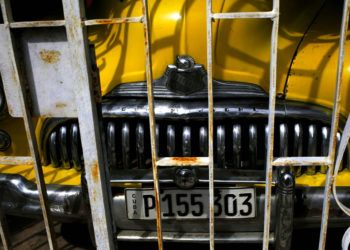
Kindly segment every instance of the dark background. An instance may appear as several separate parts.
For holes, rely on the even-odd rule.
[[[49,249],[47,244],[45,228],[42,221],[30,219],[8,216],[7,219],[14,249],[22,250],[29,249],[41,249],[39,250]],[[57,233],[57,241],[59,249],[69,250],[94,249],[89,239],[89,232],[86,225],[78,224],[65,224],[55,223],[55,229]],[[311,230],[295,230],[293,234],[293,242],[292,249],[318,249],[319,229],[313,229]],[[341,240],[346,228],[339,229],[328,229],[327,245],[326,249],[333,250],[341,249]],[[164,250],[204,250],[209,249],[209,244],[190,244],[164,243]],[[145,249],[150,250],[157,249],[157,244],[153,243],[137,242],[133,243],[127,242],[119,242],[118,246],[120,250],[136,250]],[[240,249],[244,250],[253,249],[261,249],[261,244],[216,244],[215,249],[217,250]]]

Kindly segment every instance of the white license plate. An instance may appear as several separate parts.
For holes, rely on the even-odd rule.
[[[190,190],[172,189],[163,189],[160,196],[162,215],[162,219],[203,219],[208,218],[209,212],[209,194],[208,189],[194,189]],[[214,189],[215,218],[235,219],[254,218],[256,214],[256,197],[254,188],[223,188],[219,189]],[[150,220],[156,218],[155,201],[153,189],[126,189],[125,192],[128,219],[135,219]]]

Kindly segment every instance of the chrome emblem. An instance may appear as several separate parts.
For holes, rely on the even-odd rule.
[[[194,169],[188,168],[177,168],[175,172],[175,176],[174,180],[177,186],[182,189],[189,189],[193,187],[197,182],[197,177]]]

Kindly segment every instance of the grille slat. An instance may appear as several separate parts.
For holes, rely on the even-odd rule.
[[[236,124],[234,125],[233,126],[233,164],[234,168],[241,168],[241,125]]]
[[[321,150],[321,154],[324,156],[328,155],[329,139],[329,137],[330,131],[328,127],[322,127],[322,139]],[[326,173],[327,171],[327,167],[325,166],[321,166],[320,168],[320,172],[322,173]]]
[[[49,153],[52,165],[55,167],[58,167],[60,164],[59,157],[57,151],[58,146],[57,143],[57,132],[55,131],[53,131],[50,136],[49,139]]]
[[[298,123],[294,125],[294,132],[293,151],[293,156],[302,156],[303,154],[303,128],[301,124]],[[300,165],[299,167],[295,167],[295,174],[296,176],[300,176],[302,174]]]
[[[255,124],[251,124],[249,127],[249,168],[254,168],[252,167],[256,166],[256,162],[258,157],[257,152],[257,127]]]
[[[219,125],[218,127],[217,125],[217,167],[220,168],[226,168],[225,153],[226,152],[225,147],[226,144],[225,139],[225,128],[223,125]]]
[[[145,154],[145,135],[144,126],[142,123],[138,123],[136,127],[136,148],[137,158],[138,168],[142,169],[146,167],[145,165],[146,161]]]
[[[317,154],[317,130],[315,125],[313,124],[308,126],[308,140],[307,155],[310,156],[316,156]],[[315,174],[316,170],[316,168],[315,166],[311,166],[306,168],[306,174],[312,175]]]
[[[109,165],[112,167],[116,167],[117,165],[116,143],[116,130],[115,123],[113,122],[108,122],[107,129],[107,134],[106,138],[107,140],[107,154]]]
[[[68,139],[67,126],[64,125],[60,127],[59,132],[59,149],[62,167],[68,169],[70,168],[70,157],[68,153]]]
[[[215,166],[219,168],[252,169],[263,170],[266,162],[266,136],[267,130],[266,120],[254,121],[220,121],[215,128]],[[110,167],[115,168],[129,169],[138,168],[143,169],[150,168],[150,148],[149,125],[147,121],[126,120],[118,126],[117,121],[107,120],[105,128],[107,157]],[[275,156],[315,156],[328,154],[329,135],[330,131],[328,127],[307,122],[277,122],[276,129]],[[161,157],[190,156],[206,156],[208,152],[208,130],[205,122],[195,122],[190,125],[183,125],[179,123],[164,121],[156,125],[156,133],[157,149]],[[69,122],[65,121],[52,129],[48,135],[45,144],[47,146],[45,154],[48,155],[48,161],[55,167],[61,166],[66,168],[73,166],[79,171],[83,163],[78,125],[76,121]],[[302,168],[304,167],[294,168],[297,177],[303,173],[314,174],[318,171],[325,173],[326,169],[324,166]],[[348,148],[343,163],[349,165],[350,153]],[[338,141],[342,134],[338,133]],[[259,146],[265,144],[265,148]],[[289,137],[289,127],[291,128]]]
[[[288,129],[287,125],[283,123],[284,124],[280,124],[279,128],[280,134],[279,151],[279,153],[281,157],[285,157],[288,156]]]
[[[175,155],[175,148],[176,144],[175,139],[175,126],[173,125],[168,125],[167,128],[167,150],[168,156],[172,157],[173,156]]]
[[[81,169],[82,164],[80,155],[82,151],[80,149],[80,140],[78,124],[74,123],[71,126],[70,132],[71,136],[71,151],[73,167],[78,170],[82,170]]]
[[[201,156],[207,156],[208,154],[208,139],[207,128],[202,126],[199,131],[199,140],[200,152]]]
[[[129,169],[130,167],[130,128],[129,123],[123,123],[122,126],[122,137],[121,135],[122,141],[122,158],[123,168],[125,169]]]
[[[182,138],[182,148],[183,156],[191,156],[191,127],[189,126],[185,126],[183,127]]]

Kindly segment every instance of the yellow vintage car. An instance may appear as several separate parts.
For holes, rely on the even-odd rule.
[[[215,207],[217,242],[235,242],[254,243],[262,241],[264,210],[264,189],[267,141],[267,118],[268,114],[271,20],[261,19],[237,19],[233,20],[214,20],[213,25],[213,79],[214,111]],[[99,91],[103,146],[112,189],[112,212],[118,240],[130,241],[134,239],[146,241],[156,240],[155,207],[148,115],[143,26],[129,23],[87,26],[87,34],[90,46],[92,70],[91,75]],[[342,18],[343,1],[325,0],[281,0],[278,42],[275,142],[274,156],[324,156],[328,154],[331,118],[336,79],[340,27]],[[156,126],[157,153],[161,157],[183,157],[206,156],[208,152],[207,47],[206,0],[149,0],[151,49]],[[75,118],[50,118],[41,116],[35,119],[36,131],[52,215],[60,221],[89,221],[89,202],[85,194],[84,159],[81,146],[78,122]],[[159,182],[161,186],[162,228],[167,241],[202,242],[208,237],[208,207],[207,203],[208,172],[206,168],[192,167],[159,168]],[[278,230],[270,240],[278,246],[290,246],[293,228],[315,228],[320,227],[326,166],[288,168],[281,174],[274,170],[271,231]],[[35,183],[35,172],[32,164],[0,165],[1,207],[7,214],[33,217],[40,215],[40,205]],[[0,149],[2,156],[30,156],[23,120],[14,115],[15,111],[6,105],[4,92],[1,92]],[[142,15],[142,1],[122,0],[85,1],[87,19],[138,17]],[[29,3],[11,0],[14,22],[63,18],[61,1],[36,1]],[[213,0],[213,12],[259,12],[272,10],[272,0]],[[31,55],[30,46],[24,45],[28,40],[32,44],[43,39],[64,39],[49,27],[28,32],[19,30],[16,34],[20,41],[18,46],[26,63]],[[346,41],[346,48],[341,99],[339,141],[346,118],[350,111],[350,43]],[[344,156],[340,173],[337,177],[338,193],[341,200],[350,203],[350,146]],[[338,227],[349,225],[350,219],[338,209],[332,197],[329,226]],[[59,55],[43,51],[38,58],[51,65],[55,64]],[[34,64],[27,75],[35,80],[37,71]],[[284,217],[279,214],[280,207],[287,207]]]

